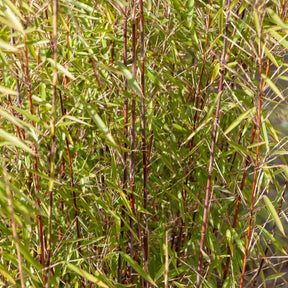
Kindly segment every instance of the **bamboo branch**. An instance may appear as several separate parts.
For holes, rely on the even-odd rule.
[[[251,197],[250,210],[248,229],[247,234],[245,254],[244,253],[242,272],[240,284],[240,288],[242,288],[244,283],[244,279],[246,268],[246,261],[247,259],[250,242],[251,231],[252,227],[252,221],[254,209],[254,198],[255,194],[258,171],[259,154],[260,148],[259,142],[260,144],[261,124],[261,110],[263,93],[262,76],[262,58],[261,35],[261,31],[259,31],[258,40],[258,49],[259,81],[259,93],[257,117],[257,140],[256,155],[253,180]],[[257,8],[257,14],[260,20],[259,0],[256,4]]]
[[[47,277],[46,288],[50,287],[49,286],[50,264],[51,260],[52,230],[52,223],[53,191],[54,187],[55,167],[56,139],[55,134],[56,112],[57,84],[58,77],[57,64],[57,48],[58,26],[57,28],[58,22],[58,0],[52,0],[53,12],[53,56],[54,60],[53,75],[53,84],[52,108],[51,131],[51,136],[52,140],[51,147],[51,163],[50,170],[49,193],[49,200],[48,223],[48,229],[47,252],[47,262],[46,264],[47,270],[46,279]]]
[[[206,192],[204,206],[204,210],[202,228],[201,236],[199,257],[198,261],[197,276],[197,280],[196,287],[199,288],[201,283],[201,274],[202,266],[203,252],[205,245],[205,238],[207,227],[209,212],[209,206],[211,185],[212,179],[213,165],[215,154],[216,139],[217,133],[217,128],[220,114],[221,104],[221,97],[223,92],[224,72],[225,72],[223,66],[225,65],[225,61],[227,41],[228,28],[230,13],[230,0],[228,0],[227,8],[228,10],[226,18],[223,46],[223,48],[220,62],[221,66],[219,85],[218,93],[220,94],[217,103],[215,118],[213,127],[212,136],[212,141],[210,157],[209,165],[208,170],[208,175]]]
[[[128,7],[124,6],[124,10],[123,31],[123,62],[126,68],[127,66],[127,8]],[[123,159],[124,163],[123,180],[123,185],[122,189],[124,194],[126,195],[127,191],[128,174],[127,163],[128,154],[126,150],[128,149],[126,142],[124,144],[125,151],[124,152]],[[126,97],[124,100],[124,107],[123,111],[124,115],[124,136],[127,140],[128,138],[128,100]],[[123,261],[121,253],[119,253],[118,264],[118,275],[117,279],[119,284],[123,283],[122,282],[122,263]],[[121,220],[121,241],[124,237],[124,233],[123,229],[124,227],[124,223],[122,219]],[[127,80],[125,76],[124,81],[124,91],[127,91]],[[124,220],[125,214],[124,209],[122,208],[122,217]]]
[[[141,117],[142,139],[142,146],[143,168],[143,199],[144,203],[143,208],[147,210],[148,199],[147,184],[148,177],[147,173],[147,169],[146,136],[146,124],[145,120],[146,116],[145,95],[145,40],[144,21],[143,4],[143,0],[140,0],[139,4],[140,8],[140,35],[141,57],[141,89],[142,93],[141,98]],[[149,255],[148,232],[148,218],[146,213],[144,213],[144,220],[143,243],[144,272],[148,272],[149,266]],[[144,288],[150,287],[148,281],[144,278]]]

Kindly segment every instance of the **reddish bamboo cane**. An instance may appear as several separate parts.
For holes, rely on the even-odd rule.
[[[34,114],[33,107],[31,88],[31,84],[29,67],[28,54],[28,50],[26,45],[24,45],[25,71],[27,84],[28,93],[29,109],[32,116]],[[45,256],[44,247],[44,234],[42,218],[40,214],[38,216],[37,214],[39,232],[40,244],[40,250],[39,259],[41,264],[44,265],[45,261],[44,254]],[[35,185],[36,199],[38,207],[40,207],[41,203],[39,198],[38,196],[40,192],[38,175],[36,174],[35,175]],[[36,173],[39,171],[38,170],[38,161],[37,148],[35,143],[33,143],[33,149],[35,153],[34,160],[34,169]],[[23,37],[24,44],[26,43],[26,38],[25,33]],[[35,127],[34,121],[32,119],[31,122],[32,127]],[[31,190],[31,198],[32,196],[33,198],[34,194]]]
[[[131,148],[131,154],[130,183],[131,194],[130,195],[130,206],[132,211],[135,212],[135,198],[134,194],[135,190],[135,146],[136,136],[135,132],[136,110],[136,102],[134,93],[132,93],[131,108],[131,144],[130,142]],[[134,17],[132,25],[132,76],[135,80],[137,66],[136,59],[136,27],[135,10],[134,13]],[[128,247],[129,255],[133,259],[133,235],[131,231]],[[127,283],[130,284],[131,280],[132,266],[127,262]],[[133,220],[130,216],[130,228],[133,229]],[[132,8],[135,9],[135,2]]]
[[[242,288],[244,283],[244,279],[246,268],[246,262],[250,243],[250,239],[252,227],[252,221],[254,209],[254,199],[256,188],[257,177],[258,173],[258,169],[259,155],[260,147],[259,142],[260,144],[261,122],[261,111],[263,91],[262,78],[262,58],[261,35],[261,31],[259,31],[259,35],[258,36],[259,40],[258,45],[258,51],[259,79],[259,92],[257,120],[257,140],[256,155],[253,180],[251,197],[250,210],[249,221],[247,235],[245,252],[243,260],[242,275],[241,274],[240,288]],[[257,7],[257,11],[258,17],[260,16],[259,5],[259,1],[257,1],[256,5]]]
[[[221,105],[221,98],[223,91],[224,73],[224,69],[226,52],[227,40],[228,28],[230,12],[230,0],[228,0],[227,6],[228,10],[226,18],[223,46],[223,48],[220,62],[221,66],[218,92],[220,95],[217,102],[215,118],[213,127],[212,136],[212,141],[210,157],[209,165],[208,170],[208,175],[206,191],[204,206],[204,210],[202,228],[200,244],[200,249],[198,262],[197,275],[196,287],[199,288],[201,283],[201,274],[202,266],[203,252],[205,244],[205,238],[207,227],[209,212],[209,205],[211,185],[212,179],[213,165],[215,154],[216,139],[218,122],[219,120]]]
[[[127,8],[125,5],[124,10],[123,31],[123,62],[125,67],[127,67]],[[128,154],[126,150],[127,150],[127,145],[125,141],[124,146],[125,150],[123,156],[124,165],[123,178],[123,185],[122,189],[124,194],[126,195],[127,191],[128,174],[127,163]],[[124,133],[125,139],[128,139],[128,100],[126,97],[124,100]],[[119,254],[118,263],[118,283],[121,284],[122,282],[122,256],[123,255]],[[123,229],[124,227],[124,223],[122,219],[121,220],[121,239],[125,238],[124,237],[124,233]],[[127,84],[127,80],[125,77],[124,82],[124,91],[127,91],[128,86]],[[125,213],[123,209],[122,210],[122,218],[126,217],[125,216]]]
[[[51,162],[50,171],[49,194],[49,199],[48,222],[48,228],[47,251],[47,257],[46,266],[47,270],[46,277],[47,281],[45,287],[48,288],[49,286],[50,265],[51,260],[52,240],[52,222],[53,192],[54,186],[55,166],[56,140],[55,132],[56,112],[56,108],[57,88],[56,86],[58,78],[57,63],[57,48],[58,26],[57,28],[58,22],[58,0],[52,0],[53,12],[53,56],[54,60],[53,75],[53,87],[52,104],[51,135],[52,140],[51,147]]]
[[[143,4],[143,0],[140,0],[139,4],[140,8],[140,35],[141,57],[141,89],[142,93],[141,102],[141,117],[142,139],[142,145],[143,167],[143,199],[144,203],[143,208],[147,210],[148,201],[147,182],[148,178],[147,171],[147,164],[146,141],[146,124],[145,119],[146,115],[145,96],[145,43],[144,21]],[[148,218],[146,213],[144,213],[144,227],[143,236],[144,268],[145,272],[148,272],[149,260],[149,255],[148,232]],[[144,281],[144,288],[149,287],[149,284],[145,278]]]

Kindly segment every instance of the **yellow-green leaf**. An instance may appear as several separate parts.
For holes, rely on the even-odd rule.
[[[215,66],[213,70],[210,82],[210,84],[213,83],[219,72],[219,68],[220,66],[219,61]]]
[[[0,263],[0,275],[1,273],[4,277],[4,278],[8,280],[11,284],[16,285],[16,283],[12,276],[11,276],[9,271],[2,265]]]
[[[22,33],[24,33],[24,31],[23,27],[21,23],[18,19],[14,14],[10,8],[8,8],[4,11],[4,15],[5,15],[7,20],[10,25],[9,26]]]
[[[74,265],[70,263],[67,263],[67,267],[72,271],[91,282],[96,284],[100,287],[107,288],[113,288],[112,284],[107,281],[108,283],[104,283],[107,282],[104,280],[105,278],[103,275],[98,272],[97,271],[96,275],[93,275]]]
[[[119,68],[126,78],[129,86],[130,86],[130,88],[135,90],[139,97],[140,95],[141,97],[142,93],[141,88],[140,87],[136,80],[136,78],[135,80],[130,72],[122,63],[118,62],[118,64]]]
[[[238,118],[234,120],[226,130],[224,133],[225,135],[227,134],[235,128],[245,119],[251,115],[253,115],[255,112],[255,107],[254,107],[250,109],[241,114]]]
[[[288,25],[284,23],[280,17],[271,9],[268,8],[267,10],[271,17],[278,26],[284,29],[288,29]]]
[[[19,53],[18,52],[20,51],[14,46],[13,46],[6,42],[1,39],[0,40],[0,49],[5,50],[9,52]]]
[[[262,74],[262,77],[270,87],[276,95],[280,97],[283,100],[285,100],[284,96],[282,94],[278,88],[276,86],[271,80],[271,79],[266,76],[267,75]]]
[[[57,69],[65,75],[72,80],[75,80],[75,78],[73,74],[67,70],[67,69],[57,62],[56,67],[57,65]],[[53,67],[55,63],[53,59],[50,58],[46,59],[50,62]]]
[[[259,19],[258,15],[256,11],[253,11],[253,16],[256,30],[258,34],[259,35],[261,31],[260,22],[259,24]]]
[[[33,155],[35,155],[34,151],[25,144],[18,138],[12,135],[1,129],[0,130],[0,138],[2,138],[9,142],[8,143],[18,147],[29,153]]]
[[[133,269],[137,272],[145,279],[151,284],[156,287],[158,287],[156,283],[153,280],[150,275],[143,270],[131,257],[124,253],[121,253],[122,257],[131,265]]]
[[[285,236],[285,232],[281,221],[277,213],[275,208],[269,198],[265,195],[264,196],[264,200],[268,211],[270,212],[273,219],[276,225],[282,234]]]
[[[104,135],[112,144],[116,145],[116,144],[113,137],[112,136],[108,128],[96,111],[96,107],[92,104],[87,104],[86,107],[90,115],[100,130]]]
[[[271,29],[270,31],[269,29],[269,33],[285,48],[288,49],[288,41],[277,32],[276,31]]]
[[[0,85],[0,94],[4,96],[9,95],[7,94],[13,95],[17,95],[17,92],[6,87]],[[1,39],[0,41],[1,43]]]

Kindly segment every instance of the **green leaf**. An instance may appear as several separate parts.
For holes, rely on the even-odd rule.
[[[204,128],[210,120],[210,118],[206,119],[206,121],[203,121],[188,137],[182,145],[184,145],[189,142],[192,138]]]
[[[56,67],[57,65],[57,69],[65,75],[72,80],[75,80],[76,79],[72,73],[67,70],[67,69],[57,62]],[[49,58],[47,60],[53,67],[55,63],[53,59]]]
[[[282,94],[278,88],[276,86],[271,80],[271,79],[266,76],[267,75],[262,74],[262,77],[270,87],[276,95],[280,97],[283,100],[285,100],[284,96]]]
[[[220,66],[219,61],[215,66],[213,70],[210,82],[210,84],[212,84],[217,76],[219,72],[219,70]]]
[[[288,49],[288,41],[284,39],[286,38],[284,37],[283,37],[278,33],[274,30],[273,29],[269,30],[269,33],[285,48]]]
[[[260,35],[261,31],[261,29],[259,21],[258,13],[255,11],[253,11],[253,16],[256,30],[258,35]]]
[[[153,280],[150,275],[143,270],[131,257],[126,254],[122,252],[121,253],[122,257],[131,265],[133,269],[137,272],[145,279],[151,284],[156,287],[158,287],[157,285]]]
[[[286,272],[281,272],[283,273],[278,273],[270,275],[265,279],[267,281],[277,279],[282,277],[288,273]]]
[[[277,213],[275,208],[269,198],[265,195],[264,194],[264,199],[266,206],[268,210],[271,214],[272,217],[274,221],[281,233],[285,236],[285,232],[280,219]]]
[[[0,272],[11,284],[16,285],[16,283],[12,276],[11,277],[11,273],[1,264],[0,265]]]
[[[255,107],[252,108],[242,113],[238,118],[234,120],[226,130],[224,133],[226,135],[235,128],[245,119],[250,116],[251,118],[253,114],[254,114],[256,109],[255,108]]]
[[[139,97],[140,95],[141,97],[142,93],[141,88],[140,87],[136,80],[136,78],[135,80],[130,72],[122,63],[118,62],[117,63],[119,68],[122,73],[123,73],[127,80],[128,84],[130,87],[130,88],[135,90]]]
[[[21,23],[18,19],[14,14],[10,8],[7,8],[4,12],[4,14],[6,17],[8,23],[10,27],[14,28],[16,30],[22,32],[20,33],[24,33],[24,29]]]
[[[18,52],[20,51],[14,46],[13,46],[6,42],[1,39],[0,40],[0,49],[5,50],[9,52],[19,53]]]
[[[93,275],[74,265],[70,263],[67,263],[67,265],[68,269],[69,269],[77,274],[82,277],[93,283],[97,284],[99,287],[108,288],[112,288],[115,286],[113,285],[107,281],[103,275],[98,272],[95,273],[95,275]]]
[[[17,92],[6,87],[0,85],[0,94],[3,94],[0,96],[5,96],[9,94],[12,95],[17,95]],[[0,46],[1,49],[1,44]],[[1,43],[1,39],[0,42]]]
[[[96,106],[90,103],[85,105],[90,115],[100,130],[109,141],[116,146],[116,144],[108,128],[96,111]]]
[[[42,265],[36,260],[32,256],[27,249],[23,244],[19,243],[21,253],[27,261],[31,264],[36,268],[39,270],[43,269]]]
[[[9,144],[16,146],[33,155],[35,155],[34,151],[25,144],[18,138],[12,135],[1,129],[0,130],[0,138],[2,138],[8,141]]]
[[[89,124],[80,119],[73,116],[66,115],[65,117],[64,115],[64,119],[68,119],[75,122],[85,125],[92,127],[93,126]]]
[[[275,24],[276,24],[280,27],[287,30],[288,29],[288,25],[284,23],[280,17],[271,9],[268,8],[267,10],[273,20],[274,20]]]

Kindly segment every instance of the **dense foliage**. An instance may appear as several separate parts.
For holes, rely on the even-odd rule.
[[[287,205],[285,200],[286,180],[288,173],[286,160],[287,148],[287,62],[287,10],[285,1],[243,1],[145,0],[111,0],[23,1],[1,0],[0,5],[0,68],[1,72],[0,141],[1,160],[0,177],[0,259],[1,287],[236,287],[278,287],[287,282],[287,236]]]

